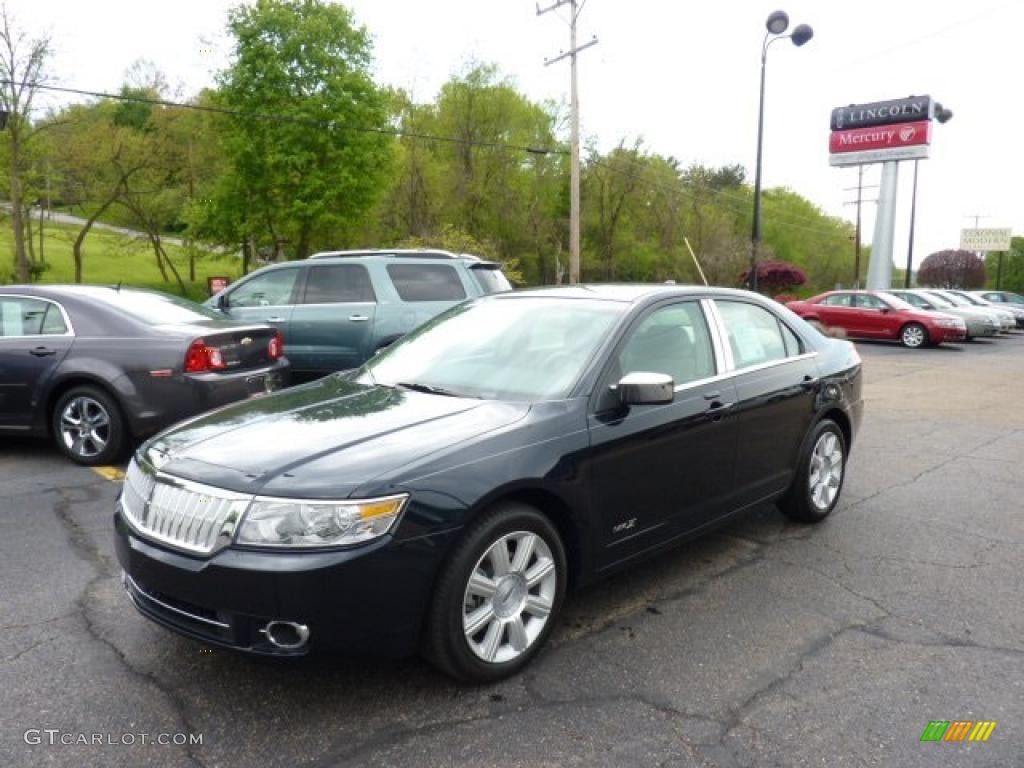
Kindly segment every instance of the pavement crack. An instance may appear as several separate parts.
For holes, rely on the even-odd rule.
[[[88,533],[74,518],[71,511],[73,504],[97,502],[102,494],[102,485],[87,485],[71,489],[57,488],[58,500],[53,507],[55,514],[67,533],[72,549],[93,567],[95,575],[85,586],[75,601],[86,634],[93,640],[109,649],[117,660],[130,674],[158,692],[167,700],[185,733],[197,733],[190,719],[184,702],[178,694],[153,674],[137,668],[129,660],[124,652],[111,640],[103,635],[92,619],[91,606],[95,591],[101,583],[112,578],[116,569],[110,558],[97,546]],[[205,768],[205,764],[190,744],[184,744],[181,749],[189,761],[200,768]]]

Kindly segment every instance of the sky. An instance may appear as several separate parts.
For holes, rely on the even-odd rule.
[[[586,0],[579,22],[579,41],[596,36],[599,44],[579,54],[582,135],[603,149],[641,137],[649,150],[690,162],[743,164],[752,178],[755,157],[760,53],[767,14],[781,6],[795,24],[810,23],[815,37],[800,49],[781,39],[769,51],[765,117],[763,186],[787,186],[814,201],[829,214],[853,220],[857,171],[828,166],[828,123],[831,107],[928,93],[955,112],[952,121],[934,128],[930,158],[919,164],[914,264],[935,250],[958,247],[960,227],[971,226],[1007,227],[1024,236],[1024,161],[1017,138],[1024,123],[1024,99],[1019,88],[1024,66],[1017,49],[1024,24],[1024,0],[977,0],[971,4],[941,0],[861,0],[841,3],[806,0],[699,2],[676,0]],[[409,90],[417,100],[431,100],[445,80],[476,62],[493,63],[531,99],[568,102],[569,62],[545,66],[544,59],[567,49],[569,33],[564,9],[538,17],[533,0],[350,0],[346,3],[373,35],[376,79]],[[185,96],[212,82],[213,73],[228,61],[228,42],[224,29],[229,0],[4,0],[23,28],[53,36],[53,77],[59,84],[92,90],[116,90],[133,60],[150,59]],[[894,259],[902,265],[907,255],[913,164],[901,163]],[[877,189],[864,189],[863,242],[871,243]],[[865,185],[878,184],[880,165],[865,167]],[[60,103],[52,95],[40,104]]]

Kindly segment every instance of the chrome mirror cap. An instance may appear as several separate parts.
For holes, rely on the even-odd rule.
[[[622,377],[616,386],[620,401],[624,405],[642,405],[665,404],[673,401],[675,384],[673,378],[666,374],[650,372],[632,372]]]

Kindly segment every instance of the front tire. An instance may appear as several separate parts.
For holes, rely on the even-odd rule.
[[[838,425],[830,419],[823,419],[814,428],[808,437],[800,454],[799,465],[792,484],[786,494],[778,503],[780,509],[788,518],[805,523],[816,523],[825,519],[835,507],[840,497],[845,474],[847,448],[844,436]]]
[[[922,325],[918,323],[909,323],[901,329],[900,336],[900,340],[904,347],[915,349],[925,346],[929,343],[929,337],[927,329]]]
[[[561,538],[551,521],[533,507],[512,501],[495,507],[471,525],[452,553],[439,578],[427,622],[424,647],[425,655],[441,670],[461,680],[474,683],[493,682],[517,673],[531,661],[547,640],[560,612],[566,589],[567,561]]]
[[[120,457],[127,436],[124,418],[116,401],[104,391],[95,386],[78,386],[70,389],[59,398],[51,414],[51,428],[58,449],[74,462],[87,466],[97,466],[111,463]]]

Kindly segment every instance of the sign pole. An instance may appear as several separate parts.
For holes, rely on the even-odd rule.
[[[899,162],[890,160],[883,163],[882,168],[874,234],[868,268],[866,287],[871,290],[887,290],[892,287],[893,253],[898,173]]]
[[[999,251],[997,258],[997,266],[996,287],[997,291],[1001,289],[1001,283],[1003,267],[1003,262],[1005,253],[1003,251]]]

